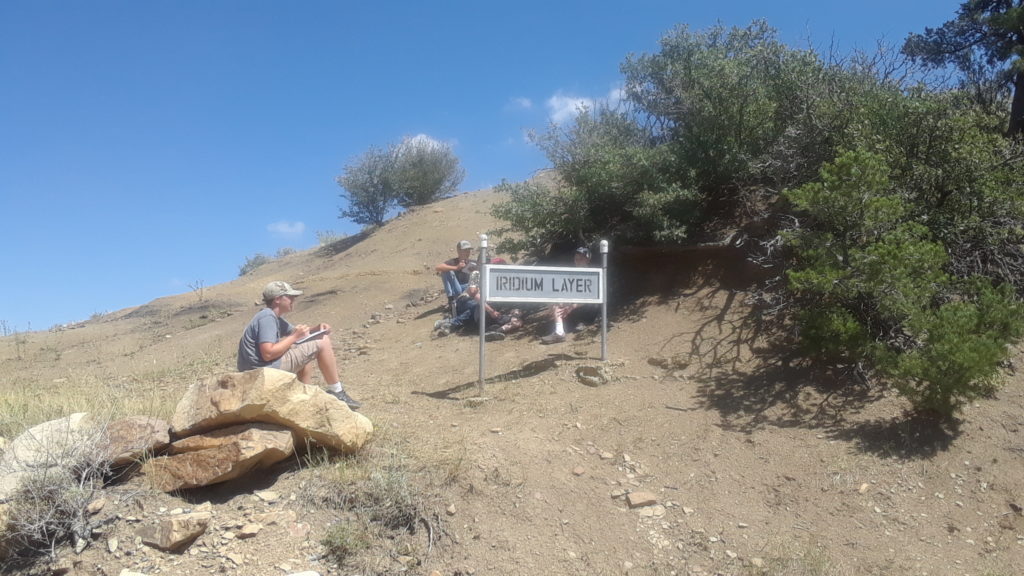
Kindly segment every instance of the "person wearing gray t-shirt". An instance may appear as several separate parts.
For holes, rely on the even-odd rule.
[[[362,405],[346,393],[338,376],[338,369],[330,338],[331,327],[324,323],[314,327],[303,324],[293,325],[282,317],[292,311],[296,297],[304,292],[292,288],[287,282],[275,281],[267,284],[263,291],[263,301],[267,306],[254,316],[242,334],[238,346],[237,369],[243,371],[266,367],[278,368],[296,374],[299,380],[307,384],[311,383],[314,359],[324,379],[329,384],[326,391],[346,404],[355,411]]]

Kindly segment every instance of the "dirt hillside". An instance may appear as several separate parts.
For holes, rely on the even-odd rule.
[[[310,570],[322,574],[523,575],[822,574],[1016,575],[1024,563],[1024,373],[1011,374],[999,394],[969,407],[957,434],[905,416],[906,403],[882,389],[842,384],[841,376],[810,369],[769,345],[746,297],[749,269],[727,252],[704,251],[642,256],[616,252],[607,363],[600,362],[600,334],[589,328],[562,345],[542,346],[537,340],[550,328],[534,313],[523,332],[487,345],[485,400],[477,399],[478,340],[468,336],[431,337],[431,328],[441,313],[435,264],[453,255],[454,244],[496,227],[488,212],[497,194],[485,189],[408,212],[365,237],[354,237],[329,251],[313,250],[285,257],[231,282],[121,310],[60,331],[0,337],[0,392],[37,395],[57,416],[76,410],[86,397],[128,398],[142,412],[164,417],[196,377],[233,370],[237,341],[266,282],[283,278],[305,291],[289,320],[331,323],[343,380],[385,441],[393,443],[428,470],[444,467],[451,479],[432,506],[435,529],[375,546],[375,560],[339,569],[323,557],[319,541],[337,515],[305,497],[312,487],[311,471],[298,465],[272,471],[254,482],[176,495],[145,492],[144,484],[133,485],[132,509],[116,509],[120,487],[107,498],[119,515],[83,553],[61,552],[65,573],[115,575],[121,573],[280,575]],[[211,502],[216,527],[183,554],[163,554],[132,541],[133,521]],[[294,513],[248,539],[234,535],[255,513]],[[575,375],[580,366],[604,367],[611,379],[602,386],[588,386]],[[650,493],[656,504],[630,509],[626,494]],[[110,537],[119,535],[120,546],[111,552]]]

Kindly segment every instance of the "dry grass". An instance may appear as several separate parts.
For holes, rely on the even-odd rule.
[[[165,419],[170,419],[185,388],[191,383],[223,369],[223,360],[209,356],[200,356],[170,367],[136,372],[126,376],[112,374],[101,376],[87,373],[73,374],[30,386],[21,385],[14,374],[0,374],[0,437],[13,438],[26,429],[40,423],[62,418],[74,413],[85,412],[107,421],[129,416],[142,415]],[[68,394],[72,391],[89,390],[88,394],[77,393]]]
[[[0,547],[23,556],[45,555],[55,559],[59,545],[71,541],[77,550],[87,545],[93,533],[87,506],[101,489],[110,472],[107,448],[108,443],[105,422],[83,418],[80,427],[64,423],[37,437],[27,437],[5,454],[6,462],[22,471],[18,489],[6,505],[7,527],[1,536]]]
[[[304,504],[315,508],[333,510],[337,516],[320,541],[327,557],[338,564],[357,569],[364,573],[377,573],[380,567],[387,564],[386,559],[401,556],[410,558],[430,554],[444,530],[440,505],[446,492],[460,481],[465,471],[465,448],[455,448],[430,455],[389,433],[386,422],[377,428],[377,436],[357,454],[340,457],[315,448],[307,454],[305,461],[309,475],[303,495]]]

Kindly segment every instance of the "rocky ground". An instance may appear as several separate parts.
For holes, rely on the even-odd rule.
[[[250,480],[176,494],[155,492],[139,477],[109,487],[94,506],[98,529],[85,550],[60,549],[56,564],[38,563],[22,573],[140,574],[438,574],[446,576],[521,574],[850,574],[1013,575],[1024,562],[1024,375],[1012,373],[997,396],[969,405],[956,432],[905,415],[906,403],[883,388],[850,384],[839,375],[809,368],[769,343],[764,327],[746,303],[751,271],[726,252],[695,251],[666,254],[614,253],[612,298],[617,304],[602,363],[600,334],[592,327],[553,347],[537,343],[548,327],[536,313],[521,333],[486,345],[486,385],[478,389],[478,340],[464,335],[432,339],[431,328],[442,312],[433,265],[452,255],[454,242],[494,228],[488,209],[497,196],[481,190],[406,214],[365,237],[354,237],[333,249],[304,252],[272,262],[234,281],[107,314],[61,330],[0,338],[0,389],[7,398],[33,397],[57,415],[97,404],[98,396],[131,412],[165,417],[194,379],[233,368],[237,337],[257,308],[254,303],[267,280],[287,279],[306,291],[291,318],[297,322],[329,322],[347,386],[376,427],[373,454],[402,458],[411,477],[423,479],[424,522],[379,540],[341,568],[325,557],[321,539],[336,524],[355,520],[331,504],[322,478],[335,464],[297,459]],[[181,552],[164,552],[140,541],[139,529],[180,514],[209,512],[209,528]],[[579,377],[581,368],[600,372],[597,380]]]

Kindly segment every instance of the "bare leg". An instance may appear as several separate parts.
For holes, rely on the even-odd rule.
[[[337,363],[329,336],[326,335],[318,341],[317,364],[326,384],[330,385],[340,381],[337,367]]]
[[[307,364],[297,371],[296,375],[299,381],[303,382],[305,384],[310,384],[312,375],[311,364]]]

